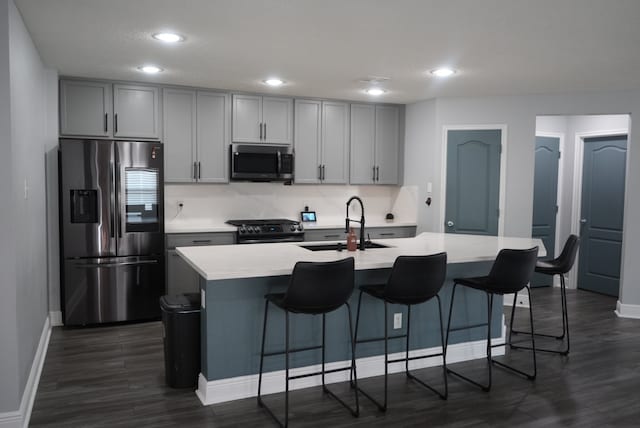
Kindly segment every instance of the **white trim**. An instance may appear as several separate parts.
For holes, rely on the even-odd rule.
[[[43,366],[45,359],[51,332],[51,326],[49,317],[46,317],[40,339],[23,394],[19,410],[10,412],[0,413],[0,428],[11,428],[28,427],[35,398]]]
[[[61,311],[50,311],[49,314],[50,321],[51,325],[51,327],[56,327],[63,326],[62,315]]]
[[[447,137],[448,131],[463,130],[501,130],[501,136],[500,174],[499,193],[499,209],[498,236],[504,236],[505,221],[506,215],[506,188],[507,166],[507,124],[479,124],[477,125],[444,125],[442,137],[442,162],[441,189],[442,201],[440,209],[440,219],[437,231],[443,233],[445,230],[444,225],[445,221],[446,195],[447,157]]]
[[[640,305],[626,304],[621,303],[618,299],[617,303],[615,313],[619,318],[625,318],[640,319]]]
[[[196,393],[203,405],[208,405],[257,396],[258,374],[212,381],[207,381],[204,376],[200,373]],[[449,345],[447,353],[447,363],[453,363],[486,357],[486,340]],[[358,377],[360,379],[384,374],[384,355],[370,357],[358,358],[356,362]],[[264,394],[283,392],[285,388],[284,380],[285,370],[280,370],[263,374],[262,386]],[[290,390],[306,388],[321,385],[321,376],[311,376],[290,382]],[[410,368],[417,369],[441,365],[441,356],[437,356],[409,362]],[[326,375],[326,383],[344,382],[349,380],[349,370]],[[321,365],[314,365],[289,370],[291,376],[319,371]],[[411,351],[410,356],[426,355],[441,352],[441,346]],[[326,370],[349,367],[350,361],[341,361],[326,364]],[[389,365],[389,373],[396,373],[404,370],[403,362]],[[502,337],[492,340],[492,344],[504,344],[506,329],[503,318]],[[491,351],[493,355],[505,355],[505,346],[498,346]],[[390,359],[404,357],[404,351],[388,355]]]
[[[582,190],[583,167],[584,149],[584,139],[592,137],[603,137],[625,135],[628,137],[629,129],[615,129],[611,130],[604,130],[585,132],[575,132],[575,147],[573,187],[572,204],[571,233],[580,236],[580,224],[581,212]],[[568,276],[567,288],[572,289],[577,288],[578,274]],[[579,256],[579,249],[573,271],[578,272]]]

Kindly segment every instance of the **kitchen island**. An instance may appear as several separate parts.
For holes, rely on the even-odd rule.
[[[270,243],[253,245],[178,247],[177,251],[199,275],[202,298],[201,337],[201,370],[197,393],[204,405],[254,396],[257,392],[257,381],[264,309],[264,294],[285,291],[293,267],[297,261],[331,261],[354,256],[356,286],[369,283],[384,283],[396,257],[403,255],[425,255],[446,251],[448,255],[447,279],[440,295],[443,301],[443,317],[446,321],[453,277],[486,275],[499,249],[539,247],[539,257],[547,254],[539,239],[432,233],[423,233],[414,238],[390,239],[382,241],[387,247],[354,252],[340,251],[311,251],[300,246],[310,243]],[[412,311],[412,355],[428,354],[441,349],[436,301],[415,307]],[[346,309],[342,308],[327,316],[327,326],[333,333],[327,336],[327,365],[329,369],[349,365],[350,353]],[[484,357],[486,326],[451,332],[447,361],[452,362]],[[480,324],[486,319],[486,300],[483,292],[462,288],[454,306],[452,329]],[[320,342],[321,317],[292,315],[291,347],[311,346]],[[381,341],[357,345],[357,363],[359,378],[383,374],[383,345]],[[383,304],[363,296],[359,338],[377,337],[383,335]],[[265,358],[264,393],[283,391],[284,357]],[[269,315],[266,352],[284,348],[284,313],[274,309]],[[320,360],[320,350],[298,353],[290,358],[294,374],[315,371]],[[504,343],[502,300],[498,298],[492,316],[493,343]],[[391,335],[405,333],[406,307],[391,304],[390,313],[403,313],[402,329],[389,329]],[[292,389],[318,385],[319,379],[309,377],[292,383]],[[411,365],[416,368],[440,364],[440,357],[416,361]],[[405,340],[392,340],[389,353],[401,352]],[[328,375],[327,382],[347,380],[348,372]],[[357,290],[349,300],[355,316],[358,295]],[[390,372],[402,370],[402,365],[390,366]],[[505,350],[497,348],[496,356]]]

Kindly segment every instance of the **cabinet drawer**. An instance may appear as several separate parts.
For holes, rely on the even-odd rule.
[[[176,247],[187,246],[223,245],[235,244],[235,232],[216,232],[214,233],[190,234],[166,234],[166,245],[167,249],[172,249]]]
[[[399,226],[397,227],[385,227],[367,228],[366,231],[369,235],[371,239],[379,239],[402,238],[415,237],[416,231],[416,226]]]
[[[311,230],[305,229],[305,241],[337,241],[346,240],[346,235],[343,229],[329,229],[315,230]]]

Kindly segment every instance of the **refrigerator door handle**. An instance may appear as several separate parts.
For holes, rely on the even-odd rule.
[[[121,171],[119,155],[118,150],[118,145],[114,143],[114,150],[116,166],[116,176],[115,185],[117,190],[114,193],[116,200],[116,206],[118,207],[117,214],[117,221],[116,221],[118,232],[118,237],[122,239],[122,214],[123,210],[121,198],[123,198],[123,194],[120,194],[121,188],[121,176],[120,171]]]
[[[81,264],[76,265],[77,268],[89,269],[98,268],[105,268],[126,266],[141,265],[145,265],[158,264],[158,260],[144,260],[140,261],[118,262],[99,263]]]
[[[116,191],[115,193],[116,185],[115,180],[114,163],[112,160],[110,163],[110,206],[110,234],[111,238],[115,238],[115,232],[114,228],[115,224],[115,206],[116,202],[115,197]]]

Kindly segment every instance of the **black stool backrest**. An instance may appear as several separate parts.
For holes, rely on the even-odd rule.
[[[446,274],[447,253],[443,252],[434,255],[422,256],[400,256],[396,258],[389,278],[384,291],[384,296],[387,300],[405,304],[415,304],[423,302],[432,298],[439,292],[443,285]]]
[[[288,288],[284,297],[283,303],[286,309],[294,312],[319,314],[329,312],[342,306],[350,297],[354,288],[354,258],[350,257],[345,259],[331,262],[297,262],[293,270]]]
[[[561,253],[552,263],[557,269],[558,274],[562,274],[566,273],[570,271],[575,261],[579,245],[580,240],[578,236],[571,234],[565,244]]]
[[[537,256],[538,248],[537,246],[530,249],[519,250],[515,249],[504,249],[500,251],[494,262],[491,270],[489,276],[491,287],[503,293],[514,293],[522,289],[529,283],[534,272]]]

